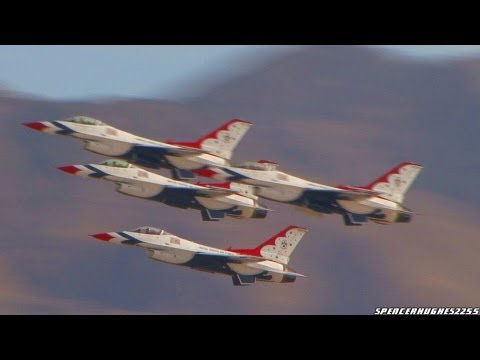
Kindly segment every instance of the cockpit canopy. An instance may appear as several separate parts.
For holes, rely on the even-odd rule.
[[[102,165],[120,168],[128,168],[132,167],[132,165],[126,161],[117,159],[108,159],[99,164]]]
[[[172,235],[164,230],[163,230],[153,227],[146,226],[142,226],[132,230],[132,232],[140,233],[142,234],[161,235]]]
[[[80,116],[74,116],[63,121],[71,122],[88,125],[106,125],[101,121],[90,117]]]
[[[261,161],[253,162],[248,162],[244,163],[238,167],[247,169],[258,170],[276,170],[279,166],[279,164],[271,161],[263,160],[259,160]]]

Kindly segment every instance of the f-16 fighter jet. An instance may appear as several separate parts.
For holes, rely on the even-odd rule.
[[[401,223],[407,223],[411,221],[413,215],[412,211],[403,206],[405,195],[423,167],[415,163],[405,162],[399,165],[368,185],[359,187],[343,186],[331,187],[299,178],[277,170],[278,164],[270,161],[249,162],[239,167],[209,167],[193,171],[197,175],[223,181],[238,182],[250,187],[250,192],[264,198],[279,202],[289,203],[316,213],[335,214],[340,214],[343,218],[345,225],[349,226],[362,225],[370,220],[380,224]]]
[[[234,249],[230,248],[223,250],[199,244],[186,240],[162,230],[151,227],[141,227],[134,230],[96,234],[91,236],[103,241],[145,248],[149,257],[162,262],[184,266],[196,270],[227,275],[232,277],[233,284],[237,286],[253,284],[257,281],[284,283],[293,283],[297,277],[305,276],[295,272],[287,267],[292,253],[306,232],[306,229],[294,226],[290,226],[257,247],[252,249]]]
[[[22,124],[28,127],[45,133],[69,136],[83,140],[85,149],[98,154],[119,158],[141,166],[155,169],[164,168],[172,169],[174,177],[181,179],[190,179],[195,177],[189,170],[197,169],[209,165],[227,166],[235,148],[249,129],[252,124],[246,121],[236,119],[228,122],[195,142],[177,142],[171,141],[161,142],[141,137],[115,128],[99,120],[83,116],[76,116],[60,121],[33,122]]]
[[[170,206],[185,209],[193,209],[200,210],[204,221],[214,221],[222,219],[226,216],[237,218],[266,218],[268,209],[258,204],[258,198],[254,195],[245,196],[234,190],[228,188],[212,187],[207,184],[197,185],[175,180],[142,169],[122,160],[110,159],[100,164],[77,165],[63,166],[58,168],[67,173],[88,177],[107,180],[113,182],[117,185],[117,192],[136,197],[158,201]]]

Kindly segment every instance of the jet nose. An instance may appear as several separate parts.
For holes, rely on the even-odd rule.
[[[107,233],[100,233],[98,234],[88,235],[102,241],[108,241],[112,239],[114,239],[115,238]]]
[[[32,129],[39,131],[43,131],[50,128],[48,126],[41,122],[30,122],[21,124]]]
[[[69,166],[63,166],[56,168],[58,169],[65,172],[71,174],[75,174],[82,170],[78,168],[77,167],[72,165],[67,165]]]

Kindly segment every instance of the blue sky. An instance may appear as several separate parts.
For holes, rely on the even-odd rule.
[[[21,92],[57,99],[77,99],[114,96],[129,97],[158,97],[166,99],[175,99],[200,90],[216,80],[248,69],[259,61],[266,59],[271,53],[293,51],[297,47],[283,46],[218,45],[168,46],[74,46],[0,46],[0,84]],[[434,60],[480,54],[480,45],[447,45],[437,46],[401,45],[399,46],[380,46],[393,51],[394,55],[404,55],[416,58]]]

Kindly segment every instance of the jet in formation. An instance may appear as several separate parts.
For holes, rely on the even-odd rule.
[[[205,136],[193,142],[180,142],[170,141],[162,142],[145,138],[123,131],[94,118],[83,116],[74,116],[64,120],[54,121],[33,122],[22,124],[30,128],[44,133],[68,136],[82,140],[85,149],[95,153],[128,161],[144,167],[155,169],[165,168],[171,169],[174,177],[178,179],[190,179],[194,177],[190,170],[196,169],[207,166],[227,166],[235,148],[248,131],[252,124],[247,121],[237,119],[231,120]]]
[[[112,232],[90,235],[96,239],[108,242],[145,248],[148,256],[152,259],[167,263],[188,267],[195,270],[232,276],[234,286],[250,285],[257,281],[281,283],[293,283],[297,277],[306,277],[294,271],[288,267],[291,255],[307,230],[296,226],[290,226],[255,248],[249,249],[237,249],[229,248],[224,250],[203,245],[178,237],[160,229],[145,226],[129,231]]]
[[[409,223],[414,213],[403,205],[405,195],[423,167],[418,164],[407,162],[402,163],[392,169],[385,174],[366,186],[345,186],[341,185],[334,187],[312,182],[277,170],[279,164],[269,161],[263,161],[246,163],[239,167],[208,167],[192,171],[197,175],[217,180],[241,183],[250,187],[250,192],[262,198],[298,206],[311,212],[326,214],[340,214],[346,226],[356,226],[364,224],[370,220],[378,224]]]
[[[76,165],[61,166],[58,169],[70,174],[97,179],[103,179],[117,184],[116,190],[121,193],[135,197],[157,201],[176,208],[200,210],[203,221],[217,221],[226,217],[242,219],[249,218],[262,219],[267,216],[268,209],[260,204],[257,196],[249,194],[241,195],[241,189],[235,190],[226,187],[212,186],[208,184],[193,184],[168,178],[158,174],[147,171],[122,160],[110,159],[98,164]]]

